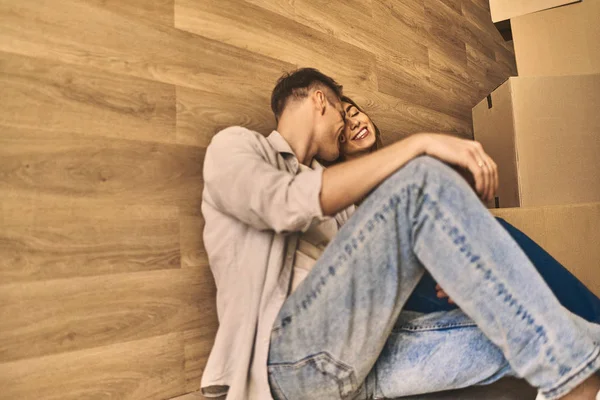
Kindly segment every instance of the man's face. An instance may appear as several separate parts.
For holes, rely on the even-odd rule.
[[[340,137],[343,133],[345,125],[345,114],[340,99],[332,93],[327,98],[327,103],[324,114],[322,115],[316,139],[319,141],[319,151],[317,155],[318,158],[327,161],[334,161],[339,157],[340,151],[339,147]]]

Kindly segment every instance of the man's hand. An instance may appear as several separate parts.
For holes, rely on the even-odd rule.
[[[475,190],[484,201],[489,201],[493,199],[498,189],[498,176],[497,165],[485,151],[479,142],[459,138],[442,134],[420,133],[413,136],[421,143],[423,154],[430,155],[450,164],[469,170],[473,176],[475,181]]]

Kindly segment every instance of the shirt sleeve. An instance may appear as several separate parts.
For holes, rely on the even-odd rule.
[[[335,220],[336,220],[338,229],[342,229],[341,228],[350,218],[354,213],[356,210],[356,206],[352,205],[349,206],[349,207],[341,211],[337,214],[336,213]]]
[[[214,136],[206,151],[203,172],[205,191],[209,198],[204,200],[209,202],[218,210],[260,230],[272,230],[278,233],[306,231],[311,225],[324,219],[320,202],[323,170],[308,170],[295,175],[275,167],[277,154],[268,150],[254,133],[244,128],[234,127],[222,131]]]

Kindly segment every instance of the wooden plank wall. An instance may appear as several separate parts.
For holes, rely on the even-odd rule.
[[[203,223],[200,212],[203,153],[213,134],[225,126],[240,124],[267,134],[275,127],[269,106],[270,91],[280,74],[300,66],[314,66],[337,78],[378,123],[388,143],[419,131],[444,131],[471,138],[471,107],[516,70],[512,48],[502,41],[491,22],[486,0],[244,0],[0,0],[0,389],[0,399],[80,399],[84,398],[163,399],[198,390],[203,367],[217,327],[214,303],[215,288],[202,244]]]

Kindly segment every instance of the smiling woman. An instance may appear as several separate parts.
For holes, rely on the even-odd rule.
[[[380,131],[364,111],[349,97],[344,96],[341,98],[346,117],[346,125],[343,133],[340,137],[340,160],[346,161],[374,151],[383,147]]]

